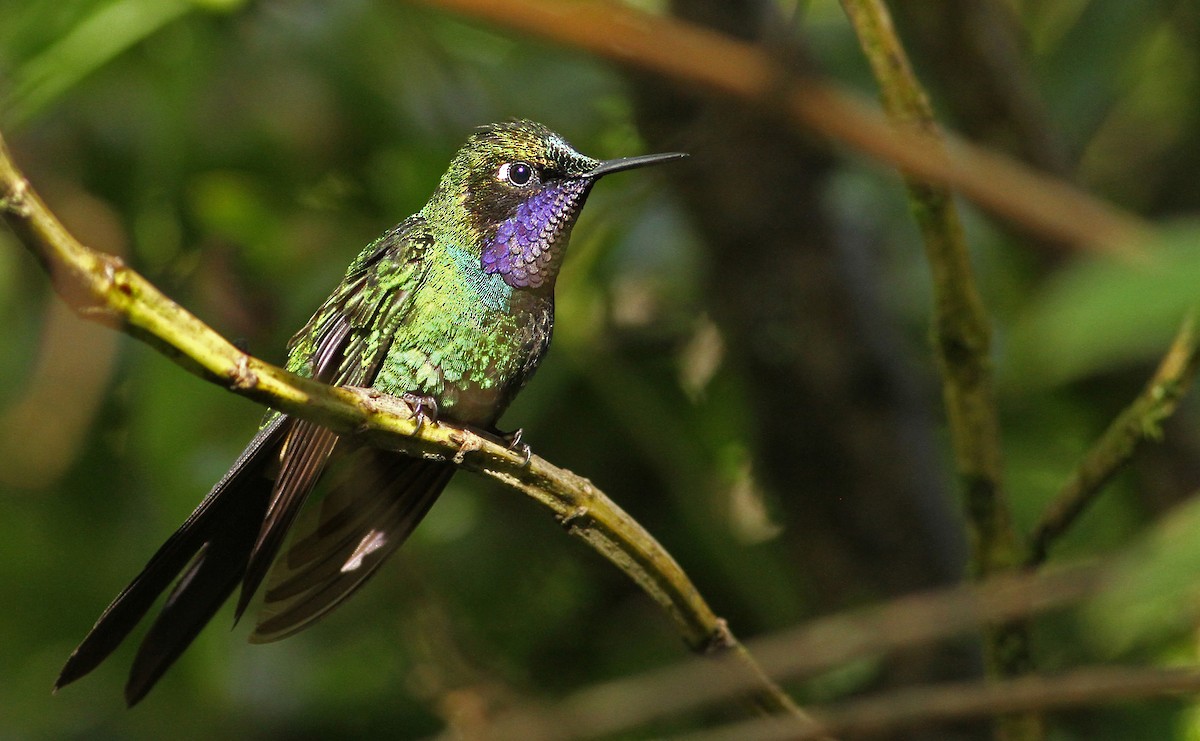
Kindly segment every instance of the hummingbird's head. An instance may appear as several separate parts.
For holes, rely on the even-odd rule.
[[[486,273],[499,275],[513,288],[534,289],[551,288],[557,275],[572,228],[592,186],[604,174],[683,157],[676,153],[602,161],[580,154],[560,136],[538,123],[521,120],[481,127],[458,152],[438,189],[444,193],[454,193],[467,214],[470,231],[479,247],[481,266]]]

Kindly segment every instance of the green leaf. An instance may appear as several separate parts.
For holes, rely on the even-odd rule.
[[[1098,372],[1156,358],[1164,352],[1186,312],[1200,300],[1200,226],[1192,224],[1165,229],[1147,249],[1148,259],[1111,256],[1083,260],[1057,274],[1030,303],[1029,310],[1013,329],[1006,372],[1010,379],[1019,379],[1021,384],[1060,384]]]
[[[1086,618],[1093,629],[1087,633],[1097,645],[1114,655],[1127,653],[1133,649],[1178,637],[1194,630],[1196,622],[1200,617],[1200,499],[1193,498],[1161,521],[1142,541],[1119,560],[1111,588],[1098,597],[1087,609]]]
[[[79,21],[70,32],[18,68],[6,107],[15,123],[25,122],[97,69],[194,8],[226,11],[234,3],[211,0],[193,3],[189,0],[117,0],[98,7]]]

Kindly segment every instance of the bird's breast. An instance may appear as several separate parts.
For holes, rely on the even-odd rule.
[[[479,426],[491,426],[532,373],[547,348],[552,326],[553,301],[549,296],[535,297],[512,289],[497,276],[484,274],[481,270],[463,271],[452,256],[449,266],[434,266],[414,298],[413,307],[396,334],[374,386],[390,394],[414,393],[433,397],[438,402],[440,415],[446,419]]]

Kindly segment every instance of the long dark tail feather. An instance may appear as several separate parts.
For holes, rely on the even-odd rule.
[[[243,589],[237,615],[243,611],[272,564],[263,611],[251,641],[274,641],[302,630],[331,611],[365,583],[416,527],[456,470],[452,464],[418,459],[370,448],[352,448],[339,455],[325,499],[296,517],[337,442],[336,435],[282,416],[259,432],[232,468],[110,606],[67,661],[55,685],[55,690],[87,674],[111,654],[182,571],[136,654],[124,694],[130,707],[142,699],[202,630],[240,583]],[[294,530],[286,555],[275,558],[287,531]],[[270,469],[279,460],[281,466],[272,478]]]
[[[133,663],[125,689],[126,702],[130,707],[142,699],[212,618],[242,580],[250,550],[258,536],[263,513],[269,501],[270,488],[264,484],[237,493],[245,502],[239,504],[245,510],[227,517],[201,549],[186,573],[179,581],[143,639]]]
[[[264,467],[273,460],[292,421],[280,415],[256,435],[227,474],[216,485],[181,527],[162,545],[139,574],[104,611],[88,635],[69,657],[55,684],[55,691],[89,673],[113,652],[148,611],[158,597],[190,562],[192,566],[179,582],[139,652],[126,692],[130,705],[143,696],[193,638],[215,609],[208,611],[198,623],[196,619],[211,601],[220,606],[242,576],[245,560],[266,510],[270,482],[263,475]],[[247,543],[224,533],[231,522],[252,523],[255,531]],[[186,612],[185,607],[201,603],[206,606],[177,629],[167,626]],[[223,568],[235,572],[227,585],[213,576]],[[245,549],[240,555],[235,552],[238,547]]]
[[[304,501],[313,490],[338,440],[337,435],[327,428],[306,422],[298,422],[287,435],[281,468],[276,479],[271,500],[257,537],[250,552],[240,595],[235,609],[235,620],[239,620],[268,571],[285,537]]]

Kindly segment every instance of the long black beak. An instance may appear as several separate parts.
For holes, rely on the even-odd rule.
[[[595,178],[616,172],[662,163],[687,157],[686,153],[673,152],[669,153],[652,154],[615,159],[604,161],[590,171],[585,173],[584,177]]]

